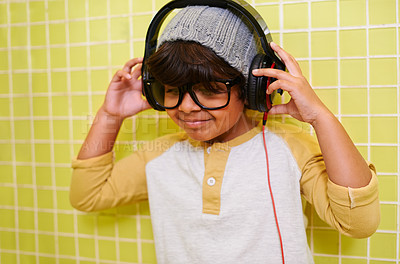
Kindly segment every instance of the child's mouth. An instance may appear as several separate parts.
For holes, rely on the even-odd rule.
[[[182,120],[182,119],[179,121],[183,122],[184,126],[184,127],[191,128],[196,128],[200,127],[204,125],[212,119],[198,119],[190,120],[186,119]]]

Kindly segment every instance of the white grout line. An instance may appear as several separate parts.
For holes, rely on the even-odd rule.
[[[336,0],[336,16],[337,20],[336,25],[336,39],[337,51],[336,49],[337,55],[336,53],[337,59],[337,83],[338,81],[337,89],[337,93],[338,99],[337,108],[338,114],[337,112],[337,117],[340,122],[342,121],[341,100],[341,88],[342,84],[341,79],[341,67],[340,46],[340,29],[339,31],[340,25],[340,7],[339,0]],[[342,237],[339,231],[338,233],[338,260],[339,260],[338,264],[342,264]]]
[[[399,210],[400,202],[400,191],[399,193],[400,187],[400,72],[399,74],[400,68],[400,58],[398,57],[396,61],[397,69],[397,126],[397,140],[398,144],[397,149],[397,162],[398,166],[397,177],[397,202],[398,206],[397,209],[396,242],[397,242],[396,249],[396,264],[400,264],[400,254],[399,250],[400,244],[400,214]],[[396,48],[396,52],[397,56],[400,55],[400,38],[399,33],[400,29],[399,25],[400,21],[399,7],[400,8],[399,0],[396,0],[396,44],[397,42]]]
[[[67,82],[67,89],[68,111],[68,118],[67,116],[68,124],[68,130],[69,134],[68,143],[70,147],[69,150],[72,156],[74,154],[73,125],[72,104],[71,81],[71,68],[70,51],[71,45],[69,39],[70,32],[69,23],[65,23],[66,50]],[[80,263],[79,236],[78,223],[78,215],[76,210],[72,210],[74,231],[73,233],[75,254],[76,262],[78,264]],[[65,0],[64,4],[65,12],[65,17],[68,18],[69,16],[69,4],[68,0]],[[56,95],[54,92],[52,96]]]
[[[53,106],[52,97],[52,92],[53,88],[51,79],[52,79],[51,63],[50,40],[49,17],[49,13],[45,11],[45,17],[46,25],[45,23],[46,39],[47,54],[48,80],[48,100],[49,122],[49,126],[50,148],[50,163],[52,186],[56,186],[55,165],[55,155],[54,132],[53,112],[52,110]],[[57,194],[56,190],[52,190],[53,208],[53,218],[54,222],[53,226],[54,230],[54,242],[55,256],[59,255],[58,225],[58,209]],[[49,0],[45,0],[45,9],[48,10],[49,4]],[[59,258],[56,258],[54,263],[59,264]]]
[[[40,252],[38,247],[39,243],[39,236],[38,231],[39,227],[38,212],[38,194],[36,186],[36,181],[37,177],[36,172],[36,156],[35,139],[34,118],[33,120],[34,112],[33,99],[32,94],[33,96],[32,83],[32,72],[31,70],[32,66],[31,47],[30,36],[31,38],[30,24],[29,26],[30,20],[30,3],[28,2],[26,6],[27,18],[28,23],[27,30],[27,46],[28,58],[27,56],[28,64],[28,80],[29,92],[28,99],[29,97],[30,118],[29,116],[30,121],[31,139],[30,138],[31,154],[31,159],[32,163],[31,167],[32,173],[32,183],[34,215],[34,224],[35,230],[34,234],[36,247],[35,249],[36,259],[37,263],[39,260],[39,254]]]
[[[18,192],[17,183],[18,183],[16,169],[16,147],[14,142],[11,146],[12,166],[13,181],[14,197],[14,204],[13,211],[14,209],[15,238],[16,258],[17,264],[21,264],[20,257],[20,245],[19,247],[20,241],[19,236],[20,232],[18,228],[19,228],[19,211],[15,209],[15,205],[18,205],[18,195],[17,190]],[[11,32],[10,28],[7,32],[8,69],[7,74],[8,72],[9,90],[9,94],[12,95],[13,93],[12,63],[11,44]],[[14,107],[13,99],[10,95],[9,108],[11,120],[10,124],[11,134],[11,139],[15,141],[15,124],[13,120],[14,114]],[[10,24],[11,18],[10,5],[8,1],[6,3],[7,20],[7,24]],[[5,250],[1,249],[1,253]]]
[[[370,107],[370,57],[369,36],[369,0],[366,0],[366,52],[367,56],[366,60],[367,68],[367,113],[368,115],[367,120],[368,124],[367,125],[368,129],[367,140],[368,145],[367,148],[368,152],[367,153],[368,158],[366,159],[371,160],[371,128]],[[369,237],[367,240],[367,264],[369,264],[371,259],[371,249],[370,251],[371,244],[371,240]]]
[[[309,5],[308,8],[308,13],[309,11],[308,18],[308,29],[306,30],[307,34],[308,42],[308,58],[305,58],[305,61],[308,61],[308,71],[309,73],[308,80],[311,86],[315,89],[312,82],[313,82],[312,73],[312,49],[311,32],[312,26],[311,28],[312,23],[311,16],[311,5]],[[314,257],[315,254],[314,249],[314,220],[316,219],[315,210],[313,206],[311,206],[310,223],[310,249]],[[310,130],[313,131],[313,129]]]
[[[92,85],[91,76],[92,78],[91,70],[89,67],[91,64],[91,52],[89,43],[91,42],[90,33],[90,25],[89,12],[90,8],[89,3],[90,5],[89,0],[85,0],[85,15],[86,37],[87,44],[86,47],[87,56],[86,61],[87,69],[88,91],[88,109],[92,110]],[[94,240],[95,248],[94,246],[95,252],[95,262],[96,264],[100,264],[99,247],[98,226],[98,215],[95,215],[94,220],[95,221],[94,226]]]

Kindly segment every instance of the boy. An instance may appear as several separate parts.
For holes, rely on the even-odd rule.
[[[268,86],[268,95],[279,88],[288,92],[292,98],[288,104],[273,106],[269,114],[288,114],[313,126],[318,139],[318,143],[310,136],[287,125],[272,123],[265,133],[246,113],[245,89],[251,61],[260,48],[257,38],[240,16],[230,10],[204,6],[190,6],[180,11],[167,26],[160,38],[159,50],[145,63],[157,81],[151,88],[154,99],[185,132],[166,136],[146,144],[138,151],[114,164],[112,160],[112,147],[124,119],[150,107],[142,98],[141,65],[142,59],[131,59],[112,79],[103,104],[77,158],[73,163],[74,171],[71,186],[71,203],[75,208],[85,211],[100,210],[149,199],[158,263],[284,263],[312,263],[305,232],[301,200],[301,195],[314,206],[319,216],[329,224],[344,234],[355,237],[367,237],[375,231],[379,222],[379,206],[376,175],[373,166],[365,162],[339,122],[316,95],[304,77],[295,59],[273,42],[270,47],[281,57],[289,72],[272,69],[253,70],[252,75],[277,78],[275,82]],[[267,162],[262,136],[266,136]]]

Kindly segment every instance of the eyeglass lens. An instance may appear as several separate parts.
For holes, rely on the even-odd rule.
[[[191,85],[190,84],[183,87],[179,87],[165,86],[157,82],[151,86],[153,95],[158,104],[164,107],[169,108],[173,108],[177,107],[183,97],[184,93],[189,92],[190,95],[195,103],[200,104],[201,107],[210,108],[217,108],[221,107],[226,106],[229,100],[229,90],[224,82],[219,82],[199,83]]]

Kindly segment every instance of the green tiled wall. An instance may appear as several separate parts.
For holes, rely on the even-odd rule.
[[[143,43],[147,27],[153,15],[167,0],[144,1],[140,0],[0,0],[0,263],[60,263],[156,263],[148,203],[144,202],[134,205],[96,213],[81,213],[71,208],[68,199],[71,158],[76,154],[103,99],[110,77],[127,59],[143,55]],[[250,1],[263,16],[272,31],[274,39],[298,59],[304,73],[318,94],[343,123],[362,154],[377,166],[379,179],[382,220],[378,230],[371,238],[358,240],[343,236],[323,223],[308,206],[307,211],[310,220],[307,232],[316,263],[358,264],[399,263],[399,159],[400,152],[399,125],[400,121],[399,96],[399,20],[400,0],[254,0]],[[176,131],[177,127],[164,114],[149,110],[124,122],[116,147],[117,159],[130,154],[141,141]]]

